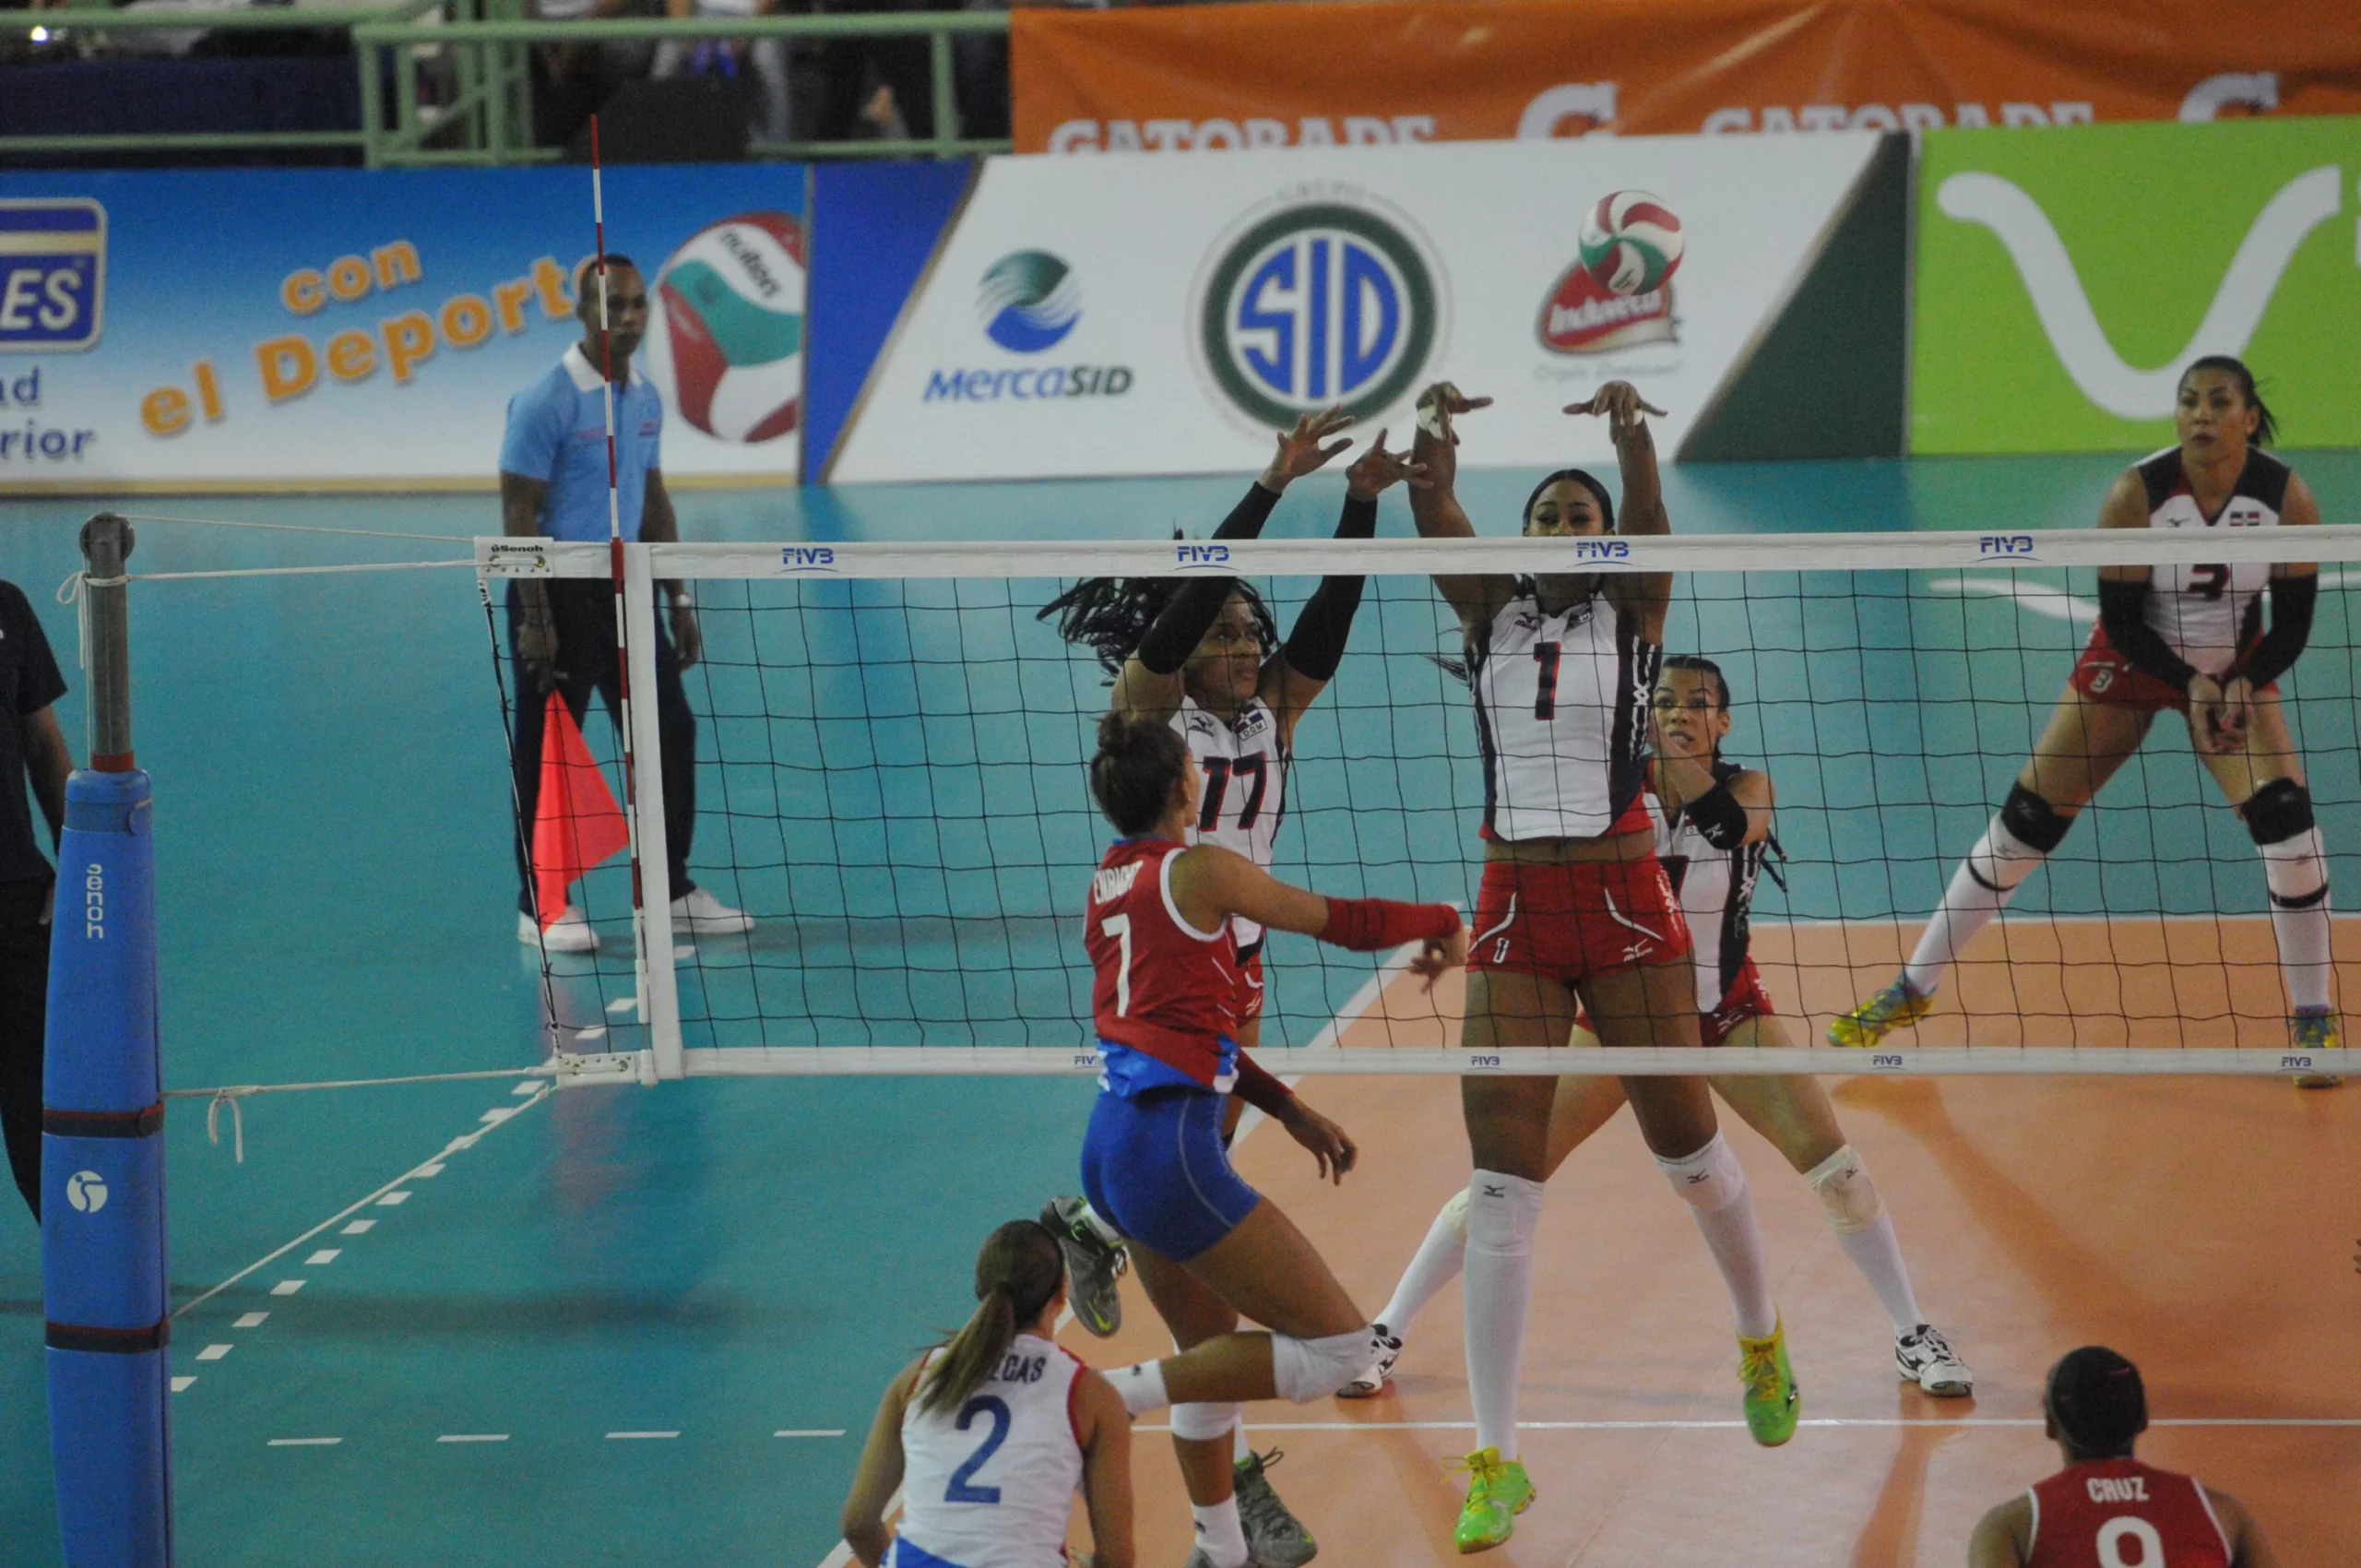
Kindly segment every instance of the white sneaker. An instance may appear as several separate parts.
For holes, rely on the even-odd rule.
[[[1382,1392],[1402,1352],[1404,1344],[1402,1337],[1393,1335],[1383,1324],[1373,1324],[1381,1352],[1378,1358],[1365,1372],[1337,1391],[1336,1397],[1354,1399],[1373,1397]]]
[[[694,935],[736,934],[750,932],[755,922],[744,911],[727,907],[706,889],[699,887],[672,901],[670,907],[675,931]]]
[[[1973,1373],[1939,1330],[1929,1324],[1920,1324],[1913,1333],[1897,1336],[1896,1352],[1897,1370],[1902,1380],[1916,1382],[1927,1394],[1939,1397],[1964,1397],[1973,1395]]]
[[[520,910],[518,918],[518,940],[525,944],[557,953],[589,953],[598,950],[599,942],[586,915],[579,908],[569,904],[559,914],[556,920],[545,930],[539,928],[532,915]]]

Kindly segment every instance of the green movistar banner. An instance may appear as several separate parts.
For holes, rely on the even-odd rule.
[[[2361,118],[2311,118],[2185,125],[2134,123],[2061,128],[1925,132],[1919,172],[1910,450],[1917,454],[2153,449],[2170,442],[2177,378],[2189,361],[2206,353],[2234,353],[2248,362],[2280,422],[2283,445],[2361,446]]]

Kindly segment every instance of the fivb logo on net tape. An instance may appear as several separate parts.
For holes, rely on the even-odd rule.
[[[1228,404],[1259,426],[1290,425],[1304,412],[1339,404],[1357,418],[1374,414],[1405,399],[1430,362],[1443,335],[1443,295],[1435,252],[1406,217],[1350,186],[1297,192],[1251,213],[1210,251],[1196,291],[1192,338],[1202,370]]]
[[[0,200],[0,352],[51,352],[86,350],[98,343],[102,321],[106,216],[99,202],[86,198]]]

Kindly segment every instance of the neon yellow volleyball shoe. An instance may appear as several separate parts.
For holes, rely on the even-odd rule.
[[[1933,1008],[1934,995],[1916,995],[1898,976],[1894,982],[1831,1023],[1825,1036],[1832,1045],[1846,1048],[1872,1048],[1895,1029],[1913,1024]]]
[[[1749,1430],[1759,1445],[1776,1447],[1791,1440],[1797,1429],[1799,1411],[1799,1390],[1787,1357],[1782,1321],[1769,1336],[1755,1338],[1738,1336],[1741,1359],[1739,1375],[1744,1385],[1742,1406]]]
[[[2306,1052],[2334,1050],[2342,1048],[2341,1019],[2331,1007],[2298,1008],[2290,1019],[2291,1049]],[[2296,1075],[2293,1081],[2298,1088],[2311,1089],[2335,1087],[2344,1082],[2342,1075],[2328,1073],[2307,1073]]]
[[[1468,1455],[1463,1464],[1452,1467],[1465,1470],[1469,1478],[1469,1491],[1455,1530],[1455,1544],[1460,1554],[1481,1552],[1507,1542],[1513,1532],[1515,1516],[1530,1506],[1536,1493],[1521,1462],[1501,1459],[1497,1447],[1485,1447]]]

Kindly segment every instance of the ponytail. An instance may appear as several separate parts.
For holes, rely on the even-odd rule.
[[[1053,1235],[1036,1220],[1018,1220],[1001,1226],[987,1239],[977,1261],[975,1290],[979,1303],[972,1317],[947,1343],[921,1377],[916,1408],[922,1414],[946,1413],[962,1406],[1000,1366],[1019,1329],[1038,1319],[1064,1280],[1063,1251]]]

